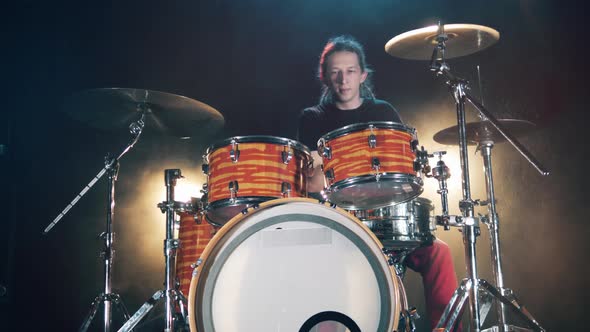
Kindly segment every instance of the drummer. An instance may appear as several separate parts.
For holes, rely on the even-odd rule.
[[[372,71],[367,65],[362,45],[351,36],[339,36],[329,40],[325,46],[319,60],[319,78],[323,86],[319,104],[301,111],[297,134],[297,139],[309,147],[316,147],[318,139],[323,135],[331,131],[351,124],[375,121],[385,121],[402,122],[399,115],[392,105],[385,101],[376,99],[373,93],[370,78]],[[431,328],[435,327],[457,286],[457,280],[449,247],[443,241],[436,239],[432,245],[416,249],[406,258],[406,266],[422,275],[426,303],[426,308],[430,322]],[[308,190],[311,196],[318,196],[324,185],[323,176],[319,166],[323,162],[317,151],[312,151],[315,168],[312,177],[308,182]]]

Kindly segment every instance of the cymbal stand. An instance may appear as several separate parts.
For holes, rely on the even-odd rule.
[[[139,105],[137,110],[142,112],[140,119],[129,126],[130,133],[132,134],[132,139],[117,157],[113,157],[108,153],[105,157],[105,166],[56,218],[45,228],[43,234],[47,234],[88,191],[106,173],[108,177],[108,198],[106,222],[106,231],[100,234],[100,238],[104,240],[104,248],[100,255],[104,261],[104,291],[95,298],[91,305],[91,308],[78,331],[87,331],[100,306],[100,302],[104,304],[103,326],[105,332],[111,331],[112,317],[112,313],[111,302],[113,302],[123,314],[125,319],[129,319],[129,314],[119,294],[112,293],[112,268],[114,257],[114,234],[112,224],[113,223],[115,200],[115,181],[116,183],[119,167],[119,161],[138,141],[144,127],[144,122],[146,109]]]
[[[188,322],[185,307],[186,299],[179,290],[175,282],[175,270],[176,254],[177,250],[180,246],[180,240],[174,237],[174,221],[175,211],[181,210],[192,209],[192,205],[173,200],[175,195],[174,190],[177,179],[182,178],[181,169],[165,169],[166,201],[159,203],[158,206],[164,214],[166,212],[166,238],[164,242],[165,268],[165,290],[159,290],[140,307],[137,311],[117,332],[130,331],[150,312],[161,299],[165,299],[165,332],[171,332],[175,330],[175,324],[174,320],[175,312],[175,306],[179,307],[185,328]]]
[[[480,289],[490,294],[507,307],[511,308],[516,315],[528,323],[534,331],[545,331],[534,318],[521,306],[504,295],[502,291],[503,281],[495,287],[484,280],[477,277],[476,240],[480,233],[478,218],[474,218],[474,205],[479,203],[471,199],[466,131],[465,108],[466,99],[532,164],[543,175],[549,175],[519,142],[505,131],[494,117],[478,102],[466,92],[468,88],[468,82],[453,75],[444,59],[447,36],[444,31],[444,26],[439,23],[439,27],[436,39],[438,43],[433,52],[429,69],[445,77],[455,100],[457,115],[461,171],[462,169],[462,187],[463,199],[458,203],[463,216],[443,216],[442,222],[446,230],[451,226],[461,227],[465,249],[465,258],[467,270],[467,278],[462,281],[449,302],[434,331],[450,331],[453,327],[457,318],[460,314],[466,299],[469,298],[471,331],[480,332],[483,321],[480,316],[479,293]],[[515,331],[507,328],[506,318],[503,311],[499,314],[500,323],[498,327],[498,331]],[[495,259],[494,254],[499,254],[499,244],[498,233],[494,231],[491,234],[496,251],[491,258]],[[489,168],[488,189],[488,194],[493,193],[493,184],[491,180],[491,168]],[[497,271],[496,276],[501,278],[501,268]],[[493,211],[495,214],[495,202],[492,196]],[[499,266],[499,262],[495,262],[495,270]],[[492,214],[492,219],[498,220]],[[493,227],[497,229],[497,224]]]
[[[504,287],[503,272],[501,258],[501,251],[499,231],[499,219],[496,207],[495,191],[494,190],[492,164],[492,150],[494,143],[492,140],[479,142],[478,147],[482,155],[484,166],[484,171],[486,182],[486,187],[487,201],[485,202],[488,207],[488,215],[483,221],[488,228],[490,233],[490,238],[492,261],[492,270],[497,289],[503,297],[507,298],[511,303],[519,308],[526,317],[538,325],[532,315],[528,312],[524,306],[519,304],[519,302],[511,289]],[[497,301],[496,310],[501,326],[489,328],[483,331],[514,331],[519,329],[517,327],[507,324],[506,315],[506,304],[502,301]]]
[[[490,234],[491,251],[492,259],[492,272],[496,283],[495,285],[503,296],[508,296],[506,295],[512,292],[505,288],[504,284],[502,267],[500,249],[499,226],[499,218],[496,210],[495,195],[492,172],[491,154],[494,142],[489,141],[479,143],[478,147],[481,151],[483,159],[486,184],[487,203],[489,215],[484,219],[484,223],[488,226]],[[496,308],[497,312],[497,316],[502,327],[499,331],[510,331],[510,327],[507,323],[506,316],[506,307],[501,301],[497,301]]]

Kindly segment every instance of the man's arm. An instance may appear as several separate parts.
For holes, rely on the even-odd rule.
[[[307,189],[308,193],[317,193],[325,188],[325,181],[323,172],[321,168],[323,161],[321,157],[318,152],[314,150],[311,153],[313,160],[314,169],[313,169],[311,177],[308,178]]]

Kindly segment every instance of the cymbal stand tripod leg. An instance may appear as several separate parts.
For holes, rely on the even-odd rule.
[[[115,293],[111,293],[109,297],[104,294],[101,294],[95,298],[91,305],[90,311],[85,318],[79,330],[80,331],[87,331],[99,308],[101,303],[113,302],[117,306],[119,311],[123,313],[124,319],[128,320],[130,317],[129,313],[120,296]],[[104,320],[109,322],[108,328],[110,328],[110,320]],[[104,315],[109,319],[111,317]],[[108,310],[110,310],[110,306],[109,304]]]

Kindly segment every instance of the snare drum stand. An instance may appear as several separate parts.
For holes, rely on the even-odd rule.
[[[444,76],[454,96],[457,114],[463,199],[458,203],[463,216],[443,216],[438,218],[446,230],[451,226],[462,227],[463,240],[465,247],[465,259],[467,267],[467,278],[463,280],[453,295],[434,331],[450,331],[453,327],[457,318],[460,314],[466,299],[469,298],[471,331],[480,332],[483,321],[480,316],[479,292],[480,288],[505,305],[498,308],[499,324],[490,329],[496,331],[522,331],[523,329],[506,325],[505,306],[511,308],[516,315],[523,320],[535,331],[545,331],[537,322],[514,298],[503,286],[499,257],[498,219],[495,210],[495,200],[493,196],[493,184],[491,174],[491,145],[483,147],[484,162],[486,166],[486,182],[489,201],[488,205],[491,216],[492,257],[495,261],[494,270],[498,285],[494,286],[482,279],[478,279],[476,255],[476,239],[480,232],[478,218],[474,218],[474,205],[479,203],[471,199],[467,145],[465,112],[465,101],[467,100],[479,111],[481,116],[488,120],[542,175],[549,175],[548,171],[543,169],[518,141],[502,129],[498,121],[478,102],[466,92],[468,88],[468,82],[453,75],[444,60],[445,48],[445,43],[448,38],[444,31],[444,26],[439,23],[439,27],[436,39],[438,43],[433,51],[430,69],[438,75]],[[441,195],[446,200],[444,191]]]
[[[400,314],[400,321],[398,325],[398,332],[415,332],[416,328],[414,321],[420,318],[416,307],[409,307],[405,290],[402,287],[401,292],[401,301],[403,309]],[[402,249],[398,250],[383,248],[382,251],[388,258],[388,264],[393,267],[396,277],[400,284],[402,285],[406,270],[405,261],[411,250]]]
[[[126,321],[130,316],[119,294],[112,293],[112,268],[114,256],[114,251],[113,246],[115,239],[112,224],[114,214],[115,198],[115,181],[116,183],[119,167],[119,161],[138,141],[144,127],[145,110],[143,103],[136,106],[141,113],[140,119],[129,126],[129,130],[132,135],[132,139],[117,157],[112,157],[109,153],[105,158],[105,166],[56,218],[45,228],[44,234],[47,234],[65,215],[96,183],[106,172],[108,179],[108,200],[106,222],[106,231],[100,234],[100,238],[104,240],[104,249],[101,253],[104,263],[104,292],[98,295],[92,303],[91,308],[79,329],[82,332],[87,330],[90,326],[102,302],[104,305],[103,326],[105,332],[111,331],[112,315],[111,301],[113,302],[123,314]]]
[[[182,177],[180,169],[165,169],[166,201],[159,203],[158,206],[164,214],[166,212],[166,238],[164,242],[165,268],[165,290],[159,290],[138,309],[136,313],[118,330],[118,332],[129,331],[133,329],[155,306],[163,297],[165,300],[165,332],[170,332],[175,331],[175,305],[179,307],[184,326],[176,326],[176,328],[184,329],[188,330],[187,323],[187,314],[185,310],[185,305],[186,299],[179,290],[175,282],[175,270],[176,254],[177,250],[180,246],[180,240],[174,237],[174,221],[175,211],[180,209],[180,206],[184,207],[187,205],[174,201],[174,189],[176,184],[176,180]]]

